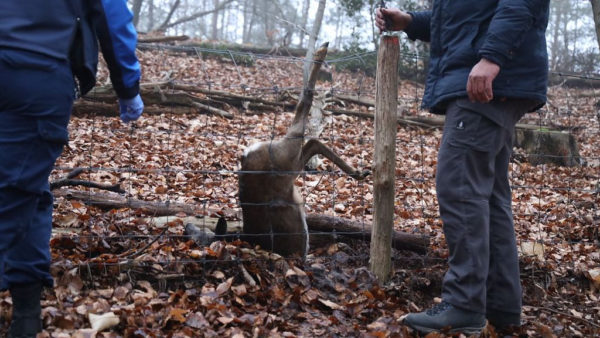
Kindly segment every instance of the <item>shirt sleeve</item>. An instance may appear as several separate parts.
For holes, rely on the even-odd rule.
[[[430,42],[431,36],[431,11],[420,11],[416,12],[408,12],[408,14],[412,16],[412,20],[410,25],[405,29],[405,32],[410,40],[420,40],[426,42]]]
[[[485,58],[495,63],[501,67],[509,60],[514,57],[514,50],[518,48],[522,43],[526,32],[530,30],[535,23],[537,18],[542,16],[537,12],[542,8],[547,8],[546,3],[550,0],[500,0],[491,22],[484,42],[478,53],[479,57]]]
[[[101,50],[109,68],[111,81],[118,97],[124,99],[134,98],[139,92],[139,83],[141,75],[141,71],[139,62],[135,53],[137,41],[137,34],[132,22],[133,15],[127,6],[126,0],[99,0],[97,4],[99,17],[96,21],[96,30]]]

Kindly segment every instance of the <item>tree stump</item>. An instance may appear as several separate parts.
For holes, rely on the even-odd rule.
[[[564,166],[576,166],[581,165],[582,160],[579,154],[576,140],[572,134],[554,130],[550,130],[542,128],[522,128],[517,127],[515,134],[515,147],[521,148],[525,151],[528,162],[534,165],[548,163]]]

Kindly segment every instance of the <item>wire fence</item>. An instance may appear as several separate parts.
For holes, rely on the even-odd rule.
[[[198,94],[234,115],[230,120],[193,108],[171,103],[158,105],[161,114],[147,115],[137,123],[125,125],[112,118],[97,116],[92,110],[73,119],[70,127],[71,141],[57,164],[50,180],[57,181],[75,170],[83,169],[80,179],[107,185],[118,184],[126,193],[107,193],[97,189],[65,187],[56,202],[53,250],[57,252],[54,268],[77,268],[90,278],[137,273],[186,280],[202,277],[207,265],[234,264],[276,259],[273,255],[250,255],[238,250],[235,256],[215,252],[228,246],[223,242],[199,243],[195,252],[184,232],[185,223],[192,220],[201,229],[213,229],[217,218],[226,218],[230,231],[242,231],[241,205],[238,198],[238,179],[240,174],[294,175],[303,199],[301,206],[307,213],[333,216],[360,224],[356,231],[314,231],[310,237],[334,237],[335,241],[351,235],[361,238],[350,242],[350,259],[366,266],[368,259],[368,242],[372,213],[372,182],[370,177],[363,181],[354,180],[327,161],[318,163],[317,168],[298,171],[270,171],[248,172],[240,170],[239,159],[243,151],[258,141],[273,141],[283,138],[292,117],[293,104],[304,89],[302,83],[303,58],[184,46],[142,45],[140,51],[145,83],[161,84],[160,95],[181,93],[176,85],[187,85],[213,92],[225,92],[242,96],[240,105],[214,99],[215,95]],[[583,259],[575,257],[598,245],[600,216],[600,121],[598,92],[600,76],[551,72],[561,80],[550,88],[548,104],[537,112],[526,115],[520,122],[530,127],[520,128],[530,139],[528,144],[518,143],[510,165],[515,223],[522,258],[537,258],[537,265],[554,262],[574,270]],[[415,255],[403,250],[393,258],[418,262],[443,262],[446,256],[435,194],[435,165],[441,133],[440,125],[422,126],[425,119],[435,119],[419,107],[423,86],[414,80],[423,72],[424,58],[414,53],[402,53],[404,63],[415,65],[415,78],[400,78],[399,104],[403,107],[396,140],[395,230],[412,235],[428,235],[431,243],[424,254]],[[357,169],[371,169],[374,142],[372,113],[375,94],[374,78],[363,73],[344,70],[351,63],[366,64],[375,57],[375,52],[328,58],[324,66],[331,79],[318,83],[315,94],[316,105],[324,106],[325,116],[318,122],[323,129],[317,137]],[[247,107],[246,97],[256,97],[273,104],[256,110]],[[560,142],[555,149],[545,149],[542,141],[554,131],[558,136],[551,142]],[[294,234],[270,231],[267,235],[273,238]],[[586,80],[572,89],[570,79]],[[590,264],[600,264],[600,257],[590,257]],[[101,80],[106,81],[106,69],[101,69]],[[93,102],[98,98],[92,93],[87,99]],[[82,197],[75,198],[74,191],[82,191]]]

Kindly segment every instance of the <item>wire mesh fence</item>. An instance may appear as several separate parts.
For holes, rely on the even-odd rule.
[[[70,126],[71,140],[50,179],[56,182],[76,170],[83,170],[78,179],[101,184],[102,188],[63,187],[54,191],[57,197],[53,240],[54,268],[75,268],[88,277],[154,274],[162,276],[163,280],[204,278],[205,266],[278,259],[272,254],[250,254],[243,250],[236,255],[224,254],[227,242],[191,244],[184,230],[186,222],[192,222],[202,229],[213,229],[218,218],[227,219],[230,232],[241,232],[242,221],[238,190],[239,160],[245,149],[259,141],[271,141],[283,138],[291,121],[293,108],[303,90],[302,77],[303,58],[267,55],[186,46],[141,45],[140,54],[144,70],[142,87],[163,97],[191,95],[214,107],[232,114],[230,119],[212,113],[203,106],[187,106],[167,99],[135,124],[123,125],[116,119],[97,115],[93,109],[75,116]],[[519,144],[510,165],[515,223],[522,262],[531,262],[532,275],[538,267],[559,265],[564,271],[575,270],[585,259],[590,264],[600,264],[600,257],[583,254],[598,251],[600,211],[600,146],[597,140],[600,127],[597,88],[600,78],[584,74],[551,73],[562,81],[550,87],[548,104],[540,110],[524,116],[518,129],[530,134],[529,144]],[[401,57],[405,63],[414,65],[415,77],[400,79],[399,104],[401,108],[396,143],[395,231],[409,234],[430,236],[430,244],[425,254],[414,255],[402,250],[394,258],[401,261],[412,260],[414,264],[441,263],[446,256],[435,194],[436,157],[441,135],[440,121],[419,108],[423,85],[414,80],[424,71],[423,56],[405,52]],[[359,71],[346,71],[348,64],[366,64],[375,58],[375,52],[327,58],[324,74],[329,80],[319,82],[315,91],[315,104],[324,112],[317,137],[357,169],[371,169],[374,145],[373,124],[374,78]],[[361,238],[352,242],[350,258],[366,266],[368,259],[368,241],[373,208],[371,178],[361,181],[354,180],[327,161],[320,161],[315,168],[294,172],[277,172],[276,175],[298,175],[295,185],[303,197],[302,207],[309,213],[333,216],[359,224],[355,231],[311,232],[310,237],[333,237],[334,241],[350,235]],[[543,148],[542,141],[548,134],[557,134],[561,142],[556,149]],[[573,78],[587,80],[573,89],[569,80]],[[103,188],[118,185],[122,193],[106,192]],[[95,103],[101,95],[93,92],[85,99]],[[103,81],[107,81],[106,70],[101,70]],[[182,88],[193,88],[194,92],[184,92]],[[267,236],[281,235],[271,231]],[[333,257],[329,264],[338,264]]]

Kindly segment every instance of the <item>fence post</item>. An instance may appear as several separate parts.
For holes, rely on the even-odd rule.
[[[395,145],[397,126],[398,75],[399,41],[397,36],[382,35],[378,52],[376,82],[375,144],[374,163],[374,219],[370,252],[370,270],[376,275],[380,282],[384,283],[389,279],[391,270],[391,249],[394,213],[395,157]]]

